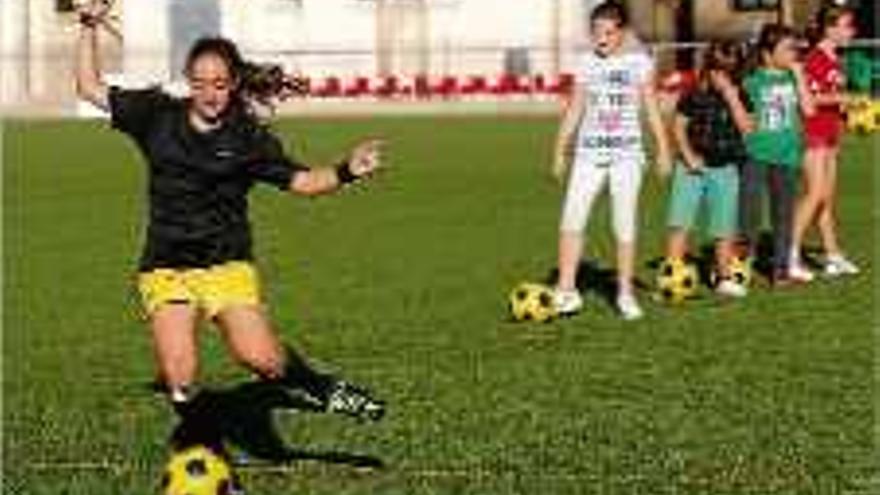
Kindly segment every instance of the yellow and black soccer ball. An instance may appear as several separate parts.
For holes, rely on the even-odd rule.
[[[553,319],[557,316],[557,312],[554,302],[553,293],[552,289],[544,285],[535,283],[524,282],[516,286],[510,294],[509,299],[509,305],[511,314],[514,320],[519,321],[525,321],[546,322]]]
[[[748,287],[751,283],[753,275],[752,264],[752,259],[748,257],[741,257],[737,256],[732,258],[729,262],[727,269],[730,279],[734,282],[744,287]],[[710,282],[712,287],[717,286],[720,281],[720,275],[718,270],[712,270]]]
[[[730,260],[728,268],[729,275],[732,280],[743,287],[748,287],[752,280],[752,260],[749,258],[735,257]]]
[[[203,446],[193,446],[173,454],[166,466],[162,481],[162,495],[243,495],[243,491],[238,482],[229,464],[225,459],[208,448]]]
[[[847,125],[848,129],[854,132],[867,134],[880,130],[880,100],[872,99],[868,97],[861,97],[847,105]]]
[[[658,269],[656,283],[658,296],[664,301],[671,303],[680,303],[687,299],[691,298],[696,294],[699,283],[699,276],[696,266],[682,259],[668,258],[661,263]]]

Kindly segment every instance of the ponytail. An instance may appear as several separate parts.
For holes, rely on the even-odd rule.
[[[207,37],[197,40],[190,50],[186,59],[185,69],[188,74],[198,58],[208,53],[220,57],[226,64],[234,85],[231,110],[240,110],[259,120],[267,110],[270,116],[277,101],[306,92],[305,79],[287,76],[279,65],[269,64],[257,64],[244,59],[233,41],[221,37]]]

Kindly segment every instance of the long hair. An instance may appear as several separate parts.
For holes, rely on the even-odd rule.
[[[223,60],[228,69],[233,82],[232,98],[230,111],[238,110],[259,119],[262,111],[273,112],[275,101],[305,92],[303,79],[287,76],[280,66],[271,64],[258,64],[244,59],[235,43],[223,37],[202,37],[194,43],[187,55],[184,68],[189,74],[198,58],[209,54],[216,56]]]
[[[756,40],[747,52],[748,54],[743,65],[744,71],[749,72],[759,68],[765,64],[765,57],[771,54],[779,43],[784,40],[790,38],[796,38],[797,34],[793,29],[785,25],[777,23],[768,23],[763,26]]]
[[[830,3],[825,3],[818,11],[815,16],[811,19],[804,30],[804,34],[810,47],[814,47],[817,44],[825,37],[827,29],[835,25],[843,16],[855,14],[849,6]]]
[[[697,83],[700,88],[705,90],[711,87],[711,73],[718,71],[726,73],[732,81],[736,82],[740,79],[743,62],[743,56],[741,47],[737,42],[716,40],[710,42],[703,54],[702,63],[698,73]]]
[[[703,53],[701,65],[697,73],[696,91],[705,92],[712,91],[713,87],[711,74],[718,71],[726,73],[734,84],[738,84],[740,74],[742,58],[740,45],[732,41],[723,41],[717,40],[711,42]],[[713,127],[717,122],[705,115],[698,115],[688,120],[687,133],[688,141],[694,150],[703,155],[710,153],[713,148],[713,141],[716,135],[713,131]]]

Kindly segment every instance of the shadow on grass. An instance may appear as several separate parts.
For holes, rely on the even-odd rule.
[[[764,231],[759,234],[753,256],[752,269],[754,273],[766,279],[770,279],[773,271],[773,237],[771,231]],[[697,266],[701,282],[708,285],[715,266],[715,244],[710,241],[700,246],[696,253],[688,256],[687,260]],[[802,256],[802,260],[806,266],[815,269],[821,268],[821,257],[822,249],[818,246],[804,246]],[[656,272],[665,257],[661,255],[650,260],[646,263],[646,267]],[[745,252],[748,248],[740,245],[737,249],[741,252]]]
[[[592,293],[598,296],[610,306],[615,309],[618,289],[617,276],[617,270],[601,266],[596,260],[583,260],[578,267],[576,277],[576,286],[579,292],[585,295]],[[544,279],[546,284],[552,287],[556,285],[558,277],[558,268],[552,268]],[[638,278],[634,282],[636,290],[649,290],[650,286]]]
[[[315,412],[323,412],[316,403],[305,396],[301,396],[278,384],[267,382],[255,381],[243,383],[233,387],[216,390],[203,389],[192,399],[188,419],[179,423],[171,434],[171,445],[176,449],[198,444],[206,445],[219,451],[223,450],[225,441],[239,448],[250,457],[273,464],[283,464],[306,460],[349,465],[353,467],[379,469],[385,464],[376,457],[336,451],[318,451],[288,446],[277,431],[273,418],[273,412],[281,410]]]

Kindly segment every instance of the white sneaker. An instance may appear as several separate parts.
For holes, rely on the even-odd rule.
[[[616,301],[617,308],[624,320],[628,320],[629,321],[641,319],[645,314],[639,305],[635,297],[631,294],[619,294]]]
[[[741,298],[746,296],[748,292],[746,287],[732,280],[726,279],[717,284],[716,291],[720,295],[734,298]]]
[[[574,314],[580,311],[583,306],[583,299],[577,290],[563,290],[558,288],[553,291],[553,301],[556,309],[559,314],[564,316]]]
[[[802,261],[801,254],[801,250],[798,248],[792,248],[789,257],[789,266],[800,265],[798,266],[803,266]]]
[[[791,263],[787,271],[788,278],[796,282],[801,283],[807,283],[811,282],[815,279],[815,275],[811,271],[805,267],[800,263]]]
[[[824,269],[824,273],[828,276],[854,275],[860,272],[859,267],[842,255],[838,254],[836,255],[831,255],[827,257]]]

